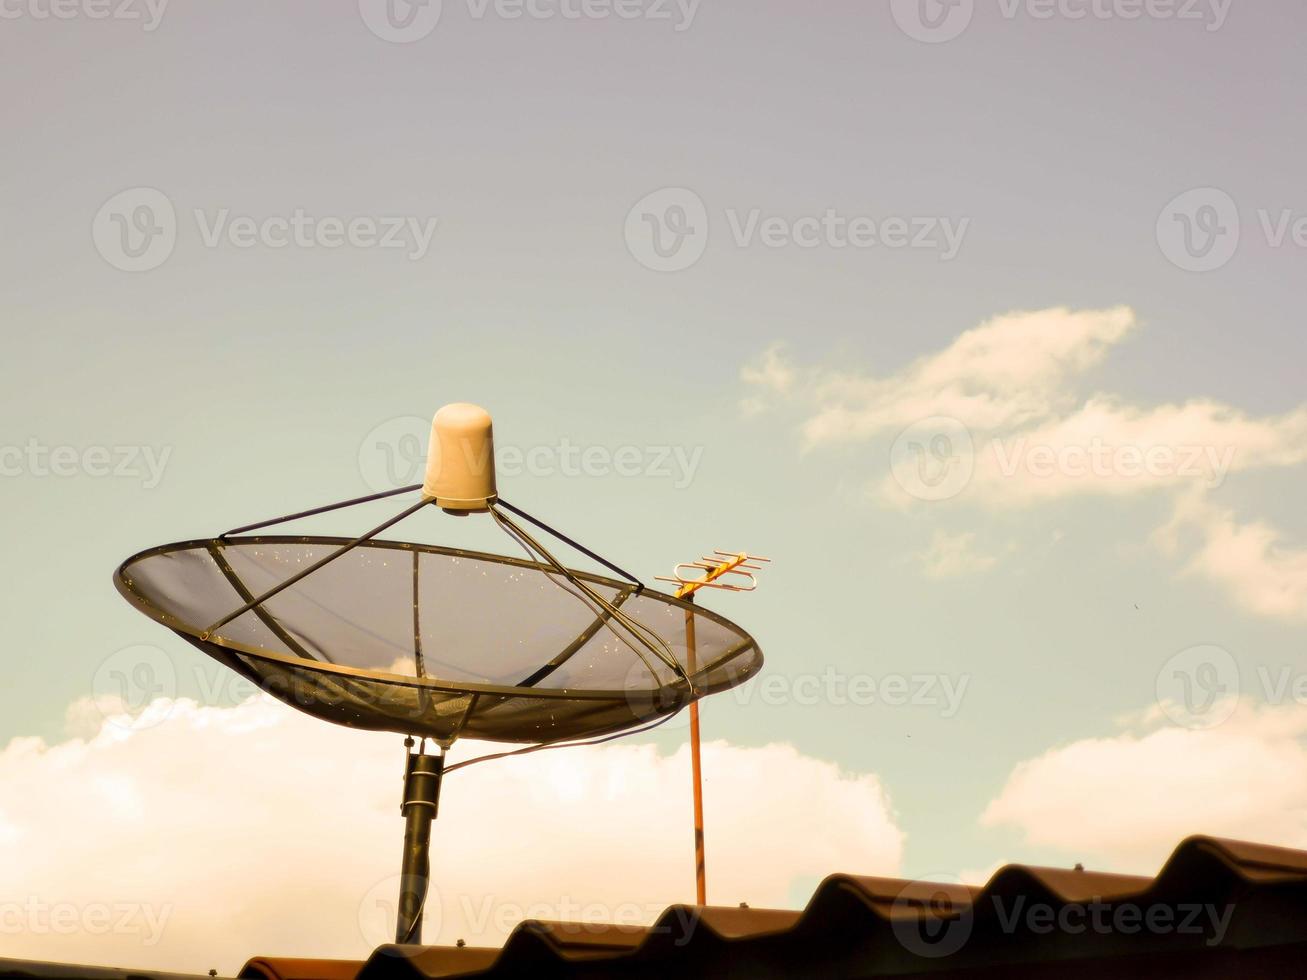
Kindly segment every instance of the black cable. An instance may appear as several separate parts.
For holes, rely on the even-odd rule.
[[[637,593],[642,591],[645,587],[644,583],[636,577],[555,529],[499,497],[496,501],[498,505],[529,522],[636,585]]]
[[[577,577],[528,534],[492,505],[489,512],[506,532],[527,550],[528,556],[536,553],[594,603],[625,628],[630,635],[688,684],[693,694],[694,688],[693,682],[664,639],[654,630],[626,614]],[[657,681],[657,673],[639,651],[631,647]],[[545,574],[554,581],[548,570],[542,568]],[[616,636],[626,642],[619,632],[613,631]],[[556,582],[561,587],[570,592],[565,586]]]
[[[444,774],[482,762],[528,754],[548,749],[593,746],[621,738],[645,733],[653,730],[675,717],[686,706],[683,705],[653,723],[639,728],[623,731],[589,740],[579,741],[569,741],[563,740],[542,743],[515,750],[476,757],[444,768]]]
[[[220,540],[225,538],[308,517],[413,491],[422,489],[423,484],[415,484],[410,486],[399,488],[322,506],[280,517],[243,526],[225,532],[218,536]]]

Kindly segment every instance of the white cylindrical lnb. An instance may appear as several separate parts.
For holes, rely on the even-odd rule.
[[[442,407],[433,418],[423,493],[447,511],[462,512],[486,510],[497,498],[492,418],[484,409],[468,403],[454,403]]]

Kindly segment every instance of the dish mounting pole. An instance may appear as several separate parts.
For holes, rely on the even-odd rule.
[[[444,749],[435,754],[425,752],[425,740],[417,752],[406,751],[404,793],[401,808],[405,821],[402,867],[399,892],[396,937],[396,944],[420,944],[422,939],[422,925],[425,902],[430,883],[430,852],[431,824],[437,814],[440,789],[444,767]],[[412,737],[405,740],[406,749],[413,746]]]

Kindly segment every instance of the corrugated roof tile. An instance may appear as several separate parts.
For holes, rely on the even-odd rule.
[[[575,924],[525,922],[514,931],[496,958],[467,972],[432,972],[425,951],[394,947],[368,961],[358,980],[410,977],[662,978],[739,977],[755,980],[801,977],[966,977],[975,980],[1051,977],[1283,977],[1290,966],[1307,976],[1307,852],[1207,837],[1192,837],[1183,842],[1155,878],[1052,868],[1009,866],[997,871],[985,888],[840,874],[824,879],[803,912],[725,907],[672,906],[648,929],[579,927]],[[1184,916],[1192,916],[1191,929],[1179,928]]]

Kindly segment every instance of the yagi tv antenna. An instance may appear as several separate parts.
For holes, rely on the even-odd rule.
[[[758,673],[763,658],[755,640],[741,628],[691,602],[693,591],[674,596],[651,590],[632,575],[501,498],[496,484],[491,416],[476,406],[460,403],[442,407],[433,420],[424,482],[237,528],[213,538],[162,545],[128,558],[114,576],[118,589],[137,609],[292,707],[335,724],[407,735],[403,809],[406,820],[396,942],[419,942],[429,875],[429,839],[444,774],[486,759],[568,745],[589,744],[655,726],[704,696],[738,685]],[[383,539],[380,535],[407,518],[440,513],[486,517],[525,553],[515,557]],[[262,534],[267,528],[363,503],[406,494],[414,498],[397,515],[356,537],[330,537]],[[615,578],[570,569],[558,561],[524,524],[559,539],[604,566]],[[527,744],[525,748],[445,765],[445,753],[458,737]],[[703,578],[722,578],[705,568]]]
[[[742,552],[715,550],[712,555],[702,557],[696,562],[686,562],[675,565],[672,577],[656,576],[656,580],[677,584],[676,597],[692,604],[699,589],[710,588],[734,592],[753,591],[758,586],[754,573],[771,559]],[[706,867],[700,721],[697,697],[689,705],[695,859],[696,900],[699,905],[707,905]],[[698,663],[695,613],[688,609],[685,614],[685,632],[687,643],[687,668],[693,674]]]

